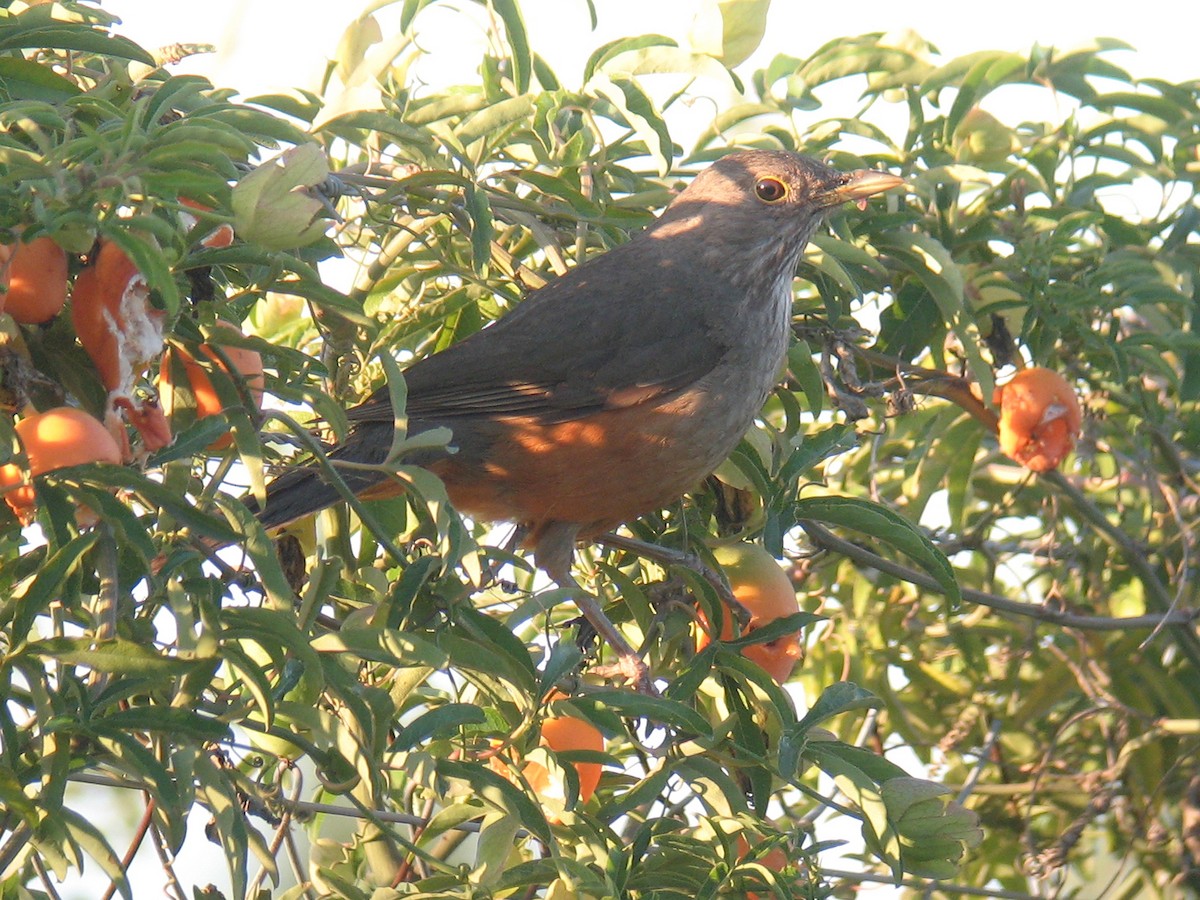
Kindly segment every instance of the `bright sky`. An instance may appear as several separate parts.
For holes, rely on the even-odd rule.
[[[851,34],[912,28],[950,57],[981,49],[1024,50],[1036,43],[1070,49],[1098,37],[1118,37],[1138,49],[1112,58],[1136,75],[1182,80],[1200,77],[1200,63],[1191,44],[1193,29],[1178,21],[1181,4],[1167,0],[1146,0],[1133,12],[1127,3],[1095,0],[1081,16],[1079,5],[1043,0],[1015,0],[985,8],[955,0],[909,3],[892,0],[862,0],[846,5],[775,0],[762,48],[743,70],[749,72],[779,52],[803,58],[830,39]],[[246,95],[295,86],[314,86],[342,31],[363,3],[325,0],[205,0],[196,4],[157,0],[104,0],[104,7],[124,19],[123,33],[150,48],[177,42],[211,43],[219,47],[216,55],[187,61],[178,69],[206,73],[221,85],[239,88]],[[575,85],[589,50],[615,37],[657,32],[683,40],[700,0],[595,0],[600,21],[596,34],[589,34],[585,0],[523,0],[522,5],[532,44],[569,87]],[[480,31],[464,26],[464,17],[448,9],[422,12],[422,45],[436,52],[459,80],[470,79],[481,47]],[[434,28],[436,21],[453,27]]]
[[[986,8],[956,0],[912,3],[899,0],[861,0],[844,4],[775,0],[763,46],[742,70],[746,75],[779,53],[804,58],[830,39],[844,35],[911,28],[935,44],[947,58],[982,49],[1026,50],[1035,43],[1068,49],[1088,43],[1094,37],[1117,37],[1138,48],[1108,57],[1136,76],[1182,80],[1200,78],[1200,63],[1194,50],[1194,29],[1178,21],[1181,4],[1164,0],[1146,0],[1134,12],[1128,4],[1096,0],[1080,16],[1079,5],[1043,0],[1013,0]],[[295,87],[315,88],[344,28],[367,0],[204,0],[184,3],[176,0],[103,0],[104,8],[124,19],[117,31],[150,48],[178,42],[214,44],[218,53],[187,60],[174,71],[200,73],[247,96]],[[589,50],[617,37],[648,33],[664,34],[684,41],[699,0],[595,0],[600,19],[598,30],[591,34],[585,0],[521,0],[532,43],[568,87],[577,86]],[[436,9],[422,14],[420,44],[439,60],[438,79],[444,83],[471,82],[483,46],[482,31],[457,12]],[[222,850],[202,838],[203,819],[194,816],[181,868],[187,879],[228,885]],[[96,824],[109,834],[119,853],[124,849],[123,825],[109,832],[108,825],[138,817],[137,797],[116,798],[106,791],[106,807],[96,810]],[[158,861],[150,853],[133,874],[136,896],[158,895],[162,876]],[[95,897],[95,880],[74,878],[63,897]],[[1014,109],[1013,117],[1027,118],[1038,113]],[[478,6],[462,0],[459,5],[477,15]]]

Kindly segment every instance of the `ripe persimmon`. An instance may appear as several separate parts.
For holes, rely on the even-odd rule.
[[[217,249],[227,247],[232,244],[234,237],[234,230],[231,224],[221,223],[200,238],[199,242],[204,248]],[[190,199],[181,197],[179,202],[188,208],[201,212],[211,212],[213,208]],[[196,216],[186,212],[179,212],[180,219],[185,228],[190,230],[194,228],[199,220]]]
[[[601,752],[605,749],[602,733],[590,723],[577,717],[563,715],[547,717],[542,724],[539,744],[555,752],[582,750]],[[550,800],[552,805],[562,806],[566,800],[562,786],[552,778],[547,768],[539,762],[527,761],[521,770],[522,776],[536,796]],[[572,764],[577,774],[579,785],[579,803],[586,803],[594,793],[601,777],[601,766],[598,762],[579,761]],[[492,768],[506,777],[512,777],[504,758],[497,756],[490,759]],[[559,821],[556,812],[552,809],[547,812],[547,818],[553,822]],[[562,695],[556,692],[551,695],[550,700]]]
[[[49,321],[63,308],[67,295],[67,254],[52,238],[43,236],[27,243],[19,242],[11,248],[7,268],[0,284],[0,310],[8,312],[16,322],[26,324],[39,324]]]
[[[998,429],[1000,446],[1005,454],[1032,471],[1041,473],[1055,469],[1072,449],[1081,426],[1082,416],[1076,392],[1061,374],[1043,367],[1030,367],[1017,372],[1012,379],[995,390],[994,401],[1001,409]]]
[[[32,520],[37,497],[25,474],[31,478],[60,468],[98,461],[121,464],[121,452],[117,444],[101,422],[82,410],[71,407],[57,407],[42,413],[32,413],[16,423],[15,430],[25,451],[28,462],[27,470],[12,462],[0,467],[0,488],[5,489],[5,500],[24,525]]]
[[[145,278],[122,250],[111,241],[102,241],[95,260],[78,274],[72,290],[72,319],[77,336],[95,365],[103,383],[114,399],[127,398],[132,394],[134,380],[162,350],[165,313],[154,308],[149,301],[149,288]]]
[[[782,872],[789,864],[788,856],[782,848],[777,846],[769,850],[753,861],[774,872]],[[744,860],[751,850],[749,843],[744,835],[739,835],[737,843],[739,861]],[[759,894],[747,890],[745,897],[749,900],[758,900]]]
[[[760,546],[746,542],[719,547],[713,553],[728,578],[735,599],[750,611],[751,617],[746,630],[747,634],[768,623],[800,611],[793,584],[776,560]],[[802,653],[799,634],[791,633],[764,643],[749,645],[743,648],[742,655],[759,665],[778,683],[783,683],[789,678]],[[702,627],[699,631],[696,642],[698,651],[710,643],[706,618],[700,613]],[[726,612],[720,639],[727,640],[733,637],[732,613]]]
[[[181,364],[195,403],[195,418],[199,419],[223,413],[225,406],[213,383],[209,370],[217,368],[229,376],[226,358],[244,382],[257,408],[261,403],[264,387],[262,358],[258,351],[225,343],[216,344],[205,342],[198,347],[205,360],[204,364],[185,349],[177,345],[171,345],[163,355],[160,367],[159,389],[163,412],[170,417],[179,405],[174,380],[177,376],[176,359]],[[209,449],[222,450],[231,443],[231,436],[226,435],[213,443]],[[219,323],[217,327],[239,337],[241,332],[227,323]]]

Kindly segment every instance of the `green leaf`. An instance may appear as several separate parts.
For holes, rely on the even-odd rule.
[[[238,541],[242,536],[216,517],[202,512],[184,498],[172,492],[161,484],[129,468],[103,464],[90,464],[56,470],[50,477],[59,478],[69,484],[77,478],[77,483],[97,484],[127,490],[138,494],[149,504],[170,513],[180,524],[185,525],[198,536],[221,542],[230,543]]]
[[[680,702],[660,697],[654,697],[614,689],[598,688],[589,688],[584,695],[586,700],[593,701],[602,707],[623,716],[645,718],[652,722],[668,725],[695,734],[704,734],[710,730],[709,724],[690,707]]]
[[[802,498],[793,506],[797,520],[814,520],[853,529],[883,542],[905,554],[934,578],[942,588],[953,606],[961,602],[961,593],[953,569],[945,556],[919,528],[900,515],[882,505],[858,498],[829,496],[823,497]]]
[[[526,122],[535,109],[533,98],[527,96],[520,96],[500,101],[470,115],[454,131],[454,136],[467,148],[477,140],[486,139],[495,142],[503,141],[510,129]]]
[[[838,752],[836,747],[831,748],[822,743],[816,743],[809,746],[809,753],[824,772],[832,777],[839,788],[858,808],[861,814],[863,836],[868,846],[890,866],[894,878],[899,879],[902,872],[900,861],[901,851],[899,839],[888,818],[887,808],[876,780]]]
[[[478,274],[484,274],[491,257],[491,244],[494,233],[493,216],[487,193],[477,185],[467,187],[466,206],[471,222],[472,267]]]
[[[97,671],[126,676],[141,676],[159,678],[171,678],[187,674],[199,666],[209,665],[210,660],[203,658],[185,658],[164,656],[150,647],[120,637],[98,642],[86,637],[60,637],[34,641],[27,645],[24,652],[35,657],[54,659],[64,664],[83,666]]]
[[[648,34],[635,37],[621,38],[602,45],[593,52],[585,64],[582,81],[586,84],[593,77],[597,70],[603,69],[608,60],[612,59],[628,51],[634,51],[656,46],[679,47],[674,39],[658,34]]]
[[[27,99],[51,102],[58,102],[81,93],[80,89],[71,81],[55,73],[48,67],[26,59],[13,57],[0,58],[0,82],[3,86],[4,99]]]
[[[96,724],[124,732],[143,732],[172,734],[202,742],[228,741],[232,736],[229,726],[220,721],[202,716],[191,710],[169,707],[149,706],[145,707],[133,707],[108,714]]]
[[[108,879],[112,882],[123,897],[133,900],[133,893],[121,861],[105,838],[91,822],[69,808],[60,808],[55,812],[61,827],[65,829],[73,842],[98,864]]]
[[[806,398],[810,412],[815,416],[819,416],[823,409],[826,394],[825,387],[818,367],[813,359],[811,348],[804,340],[797,340],[788,348],[788,371],[797,381]]]
[[[853,683],[842,681],[827,687],[796,726],[797,731],[801,734],[820,722],[849,711],[861,709],[878,708],[881,704],[879,697]]]
[[[346,626],[333,633],[322,635],[311,642],[311,647],[319,653],[350,654],[365,661],[378,662],[396,667],[417,666],[437,669],[446,666],[447,656],[433,644],[415,634],[394,631],[386,628],[356,628]]]
[[[39,568],[35,576],[25,584],[24,589],[16,588],[10,597],[3,600],[4,619],[16,618],[13,634],[27,634],[34,617],[45,612],[48,605],[61,591],[64,583],[68,577],[77,571],[83,558],[96,542],[99,535],[94,531],[78,535],[54,552]]]
[[[958,337],[973,375],[979,382],[985,396],[990,395],[992,388],[992,370],[981,354],[982,339],[965,299],[965,287],[962,271],[942,243],[931,236],[914,232],[894,230],[877,237],[874,242],[881,249],[887,249],[904,258],[910,269],[920,280],[933,297],[945,321]]]
[[[6,28],[0,32],[0,51],[48,49],[69,50],[140,62],[155,68],[156,64],[152,56],[135,43],[123,37],[108,35],[89,27],[64,23],[31,27]]]
[[[231,197],[235,231],[242,239],[269,249],[284,250],[304,247],[320,239],[325,230],[324,206],[313,194],[311,189],[321,184],[330,173],[324,152],[317,143],[304,143],[268,160],[245,176],[234,186]]]
[[[512,77],[517,92],[523,94],[529,90],[530,78],[532,70],[532,58],[526,29],[517,0],[491,0],[491,4],[503,22],[506,36],[511,52],[511,58],[513,66]]]
[[[746,61],[758,47],[765,33],[770,0],[706,0],[697,11],[689,33],[689,42],[694,49],[720,59],[726,66],[732,68]]]
[[[390,749],[395,752],[405,752],[432,740],[453,737],[465,726],[483,724],[488,720],[482,709],[473,704],[459,703],[448,703],[425,712],[396,732]]]
[[[635,80],[625,75],[597,73],[587,84],[588,92],[608,100],[615,106],[624,120],[646,145],[649,154],[657,163],[660,176],[670,171],[673,155],[673,146],[665,122],[649,96]]]

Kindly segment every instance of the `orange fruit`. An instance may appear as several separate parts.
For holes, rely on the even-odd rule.
[[[28,415],[16,424],[15,429],[28,459],[28,474],[30,478],[61,468],[97,461],[121,464],[121,452],[117,444],[101,422],[82,410],[70,407],[58,407],[45,412]],[[0,467],[0,488],[6,489],[5,500],[25,525],[32,519],[37,496],[26,478],[26,472],[14,462]]]
[[[573,716],[553,716],[543,720],[539,744],[555,752],[582,750],[602,752],[605,748],[602,733],[588,722]],[[563,787],[553,779],[545,766],[535,761],[528,761],[521,770],[524,779],[537,797],[549,799],[560,806],[565,802]],[[579,779],[579,803],[586,803],[593,795],[600,780],[602,768],[600,762],[580,761],[572,763]],[[511,774],[503,757],[491,757],[490,764],[495,771],[511,779]],[[546,817],[552,822],[558,821],[558,817],[551,810]],[[562,695],[556,692],[549,699]]]
[[[719,546],[713,554],[728,578],[735,599],[748,609],[751,615],[746,635],[768,623],[800,611],[794,585],[775,559],[760,546],[747,543]],[[780,637],[768,642],[746,646],[742,650],[743,656],[757,664],[780,685],[789,678],[802,653],[798,632]],[[732,613],[726,613],[720,638],[727,641],[733,637]],[[705,627],[699,629],[696,642],[697,650],[703,649],[711,640]],[[699,617],[704,626],[708,624],[702,612]]]
[[[125,253],[112,242],[102,241],[95,260],[78,274],[72,290],[72,319],[77,336],[94,363],[107,390],[118,396],[130,396],[135,379],[162,349],[164,313],[153,308],[149,301],[149,288],[145,279]]]
[[[204,247],[214,249],[227,247],[232,244],[234,237],[233,227],[227,223],[221,223],[202,237],[199,242]],[[201,212],[210,212],[213,208],[190,199],[181,197],[179,201],[182,205]],[[189,230],[195,228],[198,221],[197,217],[185,212],[180,212],[179,217],[183,226]]]
[[[67,254],[52,238],[42,236],[28,243],[19,242],[12,248],[7,270],[0,287],[7,287],[7,293],[0,292],[0,310],[7,311],[15,321],[25,324],[39,324],[51,320],[64,306],[67,294]]]
[[[1081,426],[1082,416],[1076,392],[1060,373],[1041,367],[1030,367],[1017,372],[1009,382],[996,388],[993,401],[1000,407],[999,436],[1000,447],[1005,454],[1032,471],[1041,473],[1055,469],[1072,449]]]
[[[780,872],[789,865],[789,861],[787,855],[781,846],[773,848],[753,861],[775,872]],[[738,858],[740,862],[751,852],[749,843],[744,835],[738,835]],[[748,900],[758,900],[759,894],[747,890],[745,895]]]
[[[261,355],[252,349],[221,343],[218,351],[213,344],[205,342],[198,347],[206,360],[204,365],[188,351],[176,345],[169,346],[160,363],[159,388],[163,412],[170,418],[177,404],[173,382],[176,354],[184,369],[195,403],[196,420],[222,413],[225,407],[214,386],[208,370],[216,367],[229,376],[229,370],[221,355],[225,357],[244,381],[256,406],[260,406],[264,388],[263,368]],[[220,450],[230,445],[232,438],[227,434],[213,443],[209,449]],[[217,327],[235,335],[241,334],[234,326],[221,322]]]
[[[540,743],[555,752],[580,750],[603,751],[604,747],[603,735],[593,725],[579,718],[568,716],[562,716],[547,719],[543,722]],[[601,764],[594,762],[581,761],[573,764],[579,779],[579,801],[585,804],[594,793],[601,777]],[[538,763],[529,762],[522,771],[526,780],[538,795],[547,795],[558,791],[557,785],[551,785],[548,771]]]

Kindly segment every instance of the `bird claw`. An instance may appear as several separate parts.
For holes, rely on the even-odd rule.
[[[660,693],[653,683],[650,668],[642,659],[635,654],[621,654],[617,663],[593,667],[592,671],[603,677],[617,679],[640,694],[652,697],[659,697]]]

